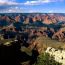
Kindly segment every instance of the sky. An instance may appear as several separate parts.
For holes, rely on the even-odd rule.
[[[65,0],[0,0],[0,13],[65,13]]]

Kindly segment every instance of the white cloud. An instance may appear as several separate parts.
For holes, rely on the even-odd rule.
[[[19,13],[23,12],[24,9],[22,8],[20,8],[16,6],[17,7],[11,7],[6,9],[0,10],[0,13]]]
[[[21,3],[16,2],[16,0],[0,0],[0,6],[1,6],[1,8],[0,8],[0,13],[2,12],[2,13],[5,12],[5,13],[8,13],[8,12],[15,12],[16,13],[16,12],[23,12],[24,13],[25,12],[26,13],[26,12],[29,12],[29,13],[34,13],[34,12],[45,12],[45,10],[42,11],[42,10],[35,10],[33,9],[31,10],[31,7],[29,11],[27,11],[27,9],[23,9],[27,7],[22,8],[24,4],[26,7],[27,5],[40,5],[40,4],[44,4],[44,3],[50,3],[50,2],[59,2],[64,0],[34,0],[34,1],[33,0],[30,0],[25,2],[21,2]],[[55,12],[53,10],[49,11],[49,13]],[[2,8],[2,6],[4,5],[4,8]],[[18,5],[20,5],[20,7]],[[7,7],[6,6],[7,6]],[[6,8],[5,8],[6,7]],[[47,12],[47,11],[46,11]]]
[[[55,11],[51,10],[49,11],[47,12],[49,13],[53,13]]]
[[[45,3],[56,2],[60,2],[65,0],[36,0],[34,1],[27,1],[23,4],[26,5],[37,5]]]
[[[14,1],[16,0],[0,0],[0,5],[18,5],[20,4]]]
[[[17,0],[15,0],[0,0],[0,2],[13,2]]]
[[[0,5],[37,5],[45,3],[55,2],[60,1],[65,1],[63,0],[36,0],[32,1],[34,0],[29,1],[27,0],[27,1],[23,3],[21,2],[22,3],[17,3],[16,0],[0,0]]]
[[[44,3],[48,3],[50,1],[48,0],[37,0],[35,1],[27,1],[23,4],[26,5],[36,5]]]

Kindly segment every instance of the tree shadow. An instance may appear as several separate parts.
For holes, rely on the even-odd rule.
[[[39,55],[37,51],[33,49],[32,49],[31,53],[32,51],[32,56],[30,56],[24,52],[21,51],[20,48],[21,50],[21,45],[27,47],[30,45],[26,42],[28,37],[23,35],[21,36],[17,36],[17,40],[19,41],[15,41],[11,43],[12,44],[8,46],[6,45],[1,44],[0,47],[0,65],[23,65],[21,63],[23,62],[30,61],[29,65],[30,65],[34,64],[37,60],[37,56]],[[24,41],[24,39],[25,39],[25,40]]]
[[[24,52],[20,51],[21,46],[20,43],[16,42],[12,42],[12,45],[8,46],[2,45],[0,45],[0,65],[22,65],[19,63],[30,60],[31,57]]]

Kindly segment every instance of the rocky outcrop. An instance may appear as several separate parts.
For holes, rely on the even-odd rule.
[[[47,48],[48,47],[52,47],[58,49],[60,47],[64,49],[65,49],[65,43],[64,42],[60,42],[55,40],[53,40],[49,38],[44,36],[41,36],[37,38],[33,41],[35,42],[32,42],[29,46],[30,50],[34,49],[38,51],[39,53],[40,54],[44,52]],[[62,43],[62,47],[61,45]]]
[[[62,63],[62,65],[65,65],[65,50],[58,50],[54,48],[50,47],[49,46],[45,52],[50,54],[50,56],[53,56],[56,61],[60,63]]]

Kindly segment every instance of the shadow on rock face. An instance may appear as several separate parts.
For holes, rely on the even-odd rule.
[[[21,52],[20,50],[21,46],[20,43],[16,42],[12,42],[12,45],[8,46],[4,45],[0,45],[0,65],[22,65],[19,63],[30,60],[31,57],[24,52]]]

